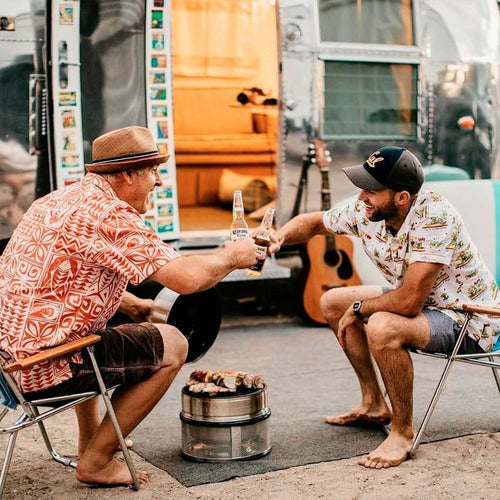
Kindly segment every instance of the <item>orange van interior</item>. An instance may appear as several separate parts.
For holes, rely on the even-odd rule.
[[[225,0],[173,0],[172,5],[173,106],[175,153],[181,231],[223,229],[228,228],[232,218],[231,207],[233,189],[242,189],[247,215],[273,200],[276,186],[277,112],[276,101],[278,90],[278,67],[275,8],[274,2],[267,0],[238,0],[229,2]],[[244,105],[238,101],[238,94],[251,98]],[[247,217],[248,222],[252,226],[252,217]]]

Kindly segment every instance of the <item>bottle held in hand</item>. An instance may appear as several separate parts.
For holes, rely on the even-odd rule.
[[[248,226],[244,218],[244,208],[243,203],[242,194],[241,190],[235,190],[233,194],[233,219],[230,228],[230,237],[231,241],[234,241],[242,239],[248,238],[249,235]]]
[[[247,274],[251,276],[256,277],[262,273],[265,260],[267,256],[267,250],[270,245],[270,233],[272,226],[275,208],[268,208],[266,211],[263,219],[256,235],[254,238],[257,246],[257,263],[246,270]]]

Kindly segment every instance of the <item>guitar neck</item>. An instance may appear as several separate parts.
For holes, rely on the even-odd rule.
[[[321,168],[321,207],[322,211],[328,211],[331,207],[331,196],[329,184],[329,168]],[[326,240],[326,251],[335,251],[336,249],[335,239],[333,235],[327,235]]]
[[[324,211],[331,209],[331,197],[329,183],[329,172],[328,168],[323,168],[320,170],[321,176],[321,210]]]

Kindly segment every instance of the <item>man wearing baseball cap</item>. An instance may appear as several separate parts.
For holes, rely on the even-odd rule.
[[[16,229],[0,259],[0,348],[9,363],[97,332],[102,339],[95,346],[95,353],[106,387],[120,386],[113,392],[112,403],[123,434],[127,435],[142,421],[168,389],[186,359],[188,342],[178,329],[168,324],[147,322],[152,301],[141,300],[124,291],[128,282],[137,284],[149,278],[182,295],[209,289],[234,269],[246,268],[256,263],[256,246],[252,238],[228,243],[224,248],[202,255],[182,256],[145,225],[141,215],[146,213],[150,195],[162,182],[158,169],[169,157],[158,152],[153,136],[147,128],[132,126],[106,133],[93,141],[92,162],[86,165],[88,173],[84,178],[63,189],[57,190],[34,202]],[[133,484],[127,465],[113,457],[119,443],[109,416],[100,417],[97,397],[76,406],[79,431],[77,479],[83,482],[109,486]],[[92,390],[96,383],[89,357],[81,352],[42,363],[28,370],[15,373],[18,384],[28,400],[41,399]],[[106,323],[118,308],[137,322],[108,329]],[[138,472],[139,479],[147,482],[147,474]]]
[[[342,168],[351,182],[361,190],[357,198],[340,208],[335,207],[327,211],[298,215],[272,235],[271,253],[277,252],[283,245],[301,243],[315,235],[344,234],[362,239],[365,251],[387,280],[387,288],[375,285],[343,286],[339,277],[339,285],[325,292],[320,299],[321,312],[336,335],[358,377],[362,395],[360,404],[344,414],[326,417],[326,422],[335,425],[352,425],[367,423],[384,425],[391,422],[391,430],[385,441],[376,449],[359,460],[359,464],[369,468],[385,468],[398,465],[407,458],[414,438],[413,411],[413,367],[407,348],[416,348],[433,352],[451,353],[465,315],[459,311],[465,303],[490,307],[500,307],[498,289],[494,279],[469,236],[461,217],[452,205],[439,192],[421,191],[424,178],[422,166],[416,156],[405,148],[389,146],[379,148],[361,165]],[[500,331],[500,320],[478,315],[471,320],[459,353],[487,352],[493,348]],[[372,357],[378,365],[392,408],[387,405],[377,379]]]

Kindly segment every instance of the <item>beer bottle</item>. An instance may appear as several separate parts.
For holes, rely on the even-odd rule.
[[[243,203],[242,194],[241,190],[235,190],[233,194],[233,219],[230,228],[230,237],[231,241],[234,241],[247,238],[249,235],[248,226],[244,218],[244,210]]]
[[[251,276],[256,277],[262,273],[265,260],[267,256],[267,250],[270,244],[270,232],[272,227],[274,212],[274,208],[268,208],[266,211],[257,233],[254,237],[257,248],[256,255],[257,253],[257,263],[246,270],[247,274]]]

